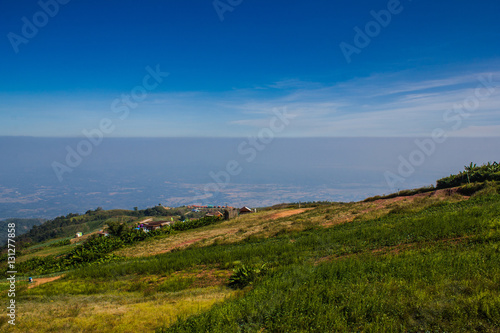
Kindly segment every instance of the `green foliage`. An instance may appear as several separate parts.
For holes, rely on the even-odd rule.
[[[292,245],[285,237],[248,244],[248,254],[238,251],[239,245],[228,245],[226,249],[219,248],[219,253],[238,253],[224,260],[233,260],[259,257],[263,259],[273,248],[269,243],[279,243],[271,257],[283,256],[273,264],[273,268],[244,297],[216,305],[208,312],[182,320],[168,328],[158,328],[157,332],[338,332],[366,331],[371,332],[442,332],[468,331],[495,332],[500,325],[500,248],[500,225],[498,221],[500,196],[478,196],[466,202],[431,206],[423,211],[392,214],[372,221],[346,224],[329,230],[321,229],[290,236],[296,240]],[[232,279],[237,275],[243,280],[249,275],[248,269],[236,269]],[[316,264],[307,259],[326,256],[332,258]],[[388,253],[384,255],[369,250],[388,248]],[[391,251],[391,246],[396,250],[401,247],[401,253]]]
[[[126,225],[122,223],[116,221],[112,221],[107,223],[107,230],[111,236],[120,237],[127,231]]]
[[[472,163],[464,167],[464,171],[463,171],[456,175],[451,175],[447,177],[437,180],[437,189],[455,187],[476,182],[493,181],[500,181],[500,165],[496,162],[490,163],[489,161],[486,165],[478,166]]]
[[[25,248],[29,244],[33,244],[43,242],[50,239],[64,237],[74,237],[76,232],[89,232],[103,226],[108,219],[118,216],[130,220],[129,215],[134,212],[123,210],[115,210],[105,211],[99,208],[93,211],[87,211],[87,213],[83,215],[75,214],[69,214],[65,216],[61,216],[37,226],[36,225],[28,232],[16,238],[20,248],[23,243]]]
[[[256,279],[260,276],[265,273],[266,269],[266,264],[261,265],[255,265],[251,267],[246,267],[248,266],[243,265],[234,269],[233,274],[229,279],[229,286],[236,288],[242,288],[248,285],[253,284]]]
[[[203,314],[181,320],[171,328],[160,328],[158,332],[250,332],[262,330],[271,332],[392,331],[493,331],[500,323],[500,291],[497,287],[500,283],[500,204],[500,195],[494,194],[485,196],[476,196],[467,201],[452,203],[442,202],[420,210],[399,211],[370,221],[356,221],[326,229],[317,228],[298,233],[287,233],[271,239],[256,239],[239,243],[193,248],[152,257],[109,263],[94,267],[84,267],[67,275],[72,279],[87,279],[91,281],[104,281],[114,278],[139,275],[161,275],[195,267],[236,267],[229,282],[236,287],[251,286],[241,298],[229,300]],[[165,291],[176,291],[186,282],[172,280],[164,285]],[[267,262],[271,268],[264,275],[252,270],[261,262]]]
[[[463,190],[476,193],[469,200],[453,203],[447,201],[416,207],[410,206],[372,220],[359,220],[326,228],[315,227],[301,232],[284,231],[274,238],[253,238],[238,243],[189,248],[152,257],[118,260],[107,254],[96,259],[92,257],[93,248],[104,252],[116,246],[124,246],[156,236],[164,237],[170,233],[215,223],[216,219],[180,222],[166,228],[147,233],[131,230],[118,237],[95,238],[88,242],[88,251],[71,252],[82,260],[91,260],[91,264],[82,264],[67,274],[65,278],[41,288],[30,289],[29,295],[89,294],[122,290],[149,295],[157,291],[175,293],[190,287],[194,280],[179,273],[162,279],[171,273],[189,269],[234,268],[229,284],[235,288],[246,288],[238,293],[239,297],[231,298],[198,315],[182,318],[171,327],[167,321],[156,332],[427,332],[496,332],[500,326],[500,200],[496,184],[487,182],[476,188],[474,183],[465,185]],[[64,256],[38,261],[39,265],[58,264]],[[327,206],[308,212],[308,217],[324,216]],[[155,284],[140,275],[160,276]]]
[[[36,226],[38,226],[46,220],[40,219],[24,219],[14,218],[12,219],[7,219],[0,222],[0,230],[3,230],[0,233],[0,247],[7,243],[8,236],[7,229],[9,224],[14,223],[16,227],[15,226],[16,232],[16,237],[18,238],[22,235],[26,233],[31,229]]]
[[[184,222],[181,221],[171,225],[171,228],[176,231],[183,231],[210,225],[217,222],[221,221],[222,219],[218,217],[206,217],[196,220],[192,220]]]
[[[144,216],[182,216],[185,212],[184,210],[180,209],[166,209],[161,205],[157,205],[157,206],[143,210],[138,211],[138,213]]]
[[[173,326],[162,330],[161,332],[317,332],[353,332],[357,331],[376,332],[494,331],[500,324],[500,292],[494,287],[499,281],[500,253],[487,243],[463,249],[455,247],[447,248],[435,248],[412,251],[402,255],[379,257],[371,255],[341,260],[316,266],[308,264],[297,264],[281,268],[258,284],[244,297],[215,306],[206,313],[182,320]]]
[[[90,238],[85,242],[67,253],[57,257],[49,256],[42,258],[36,257],[23,262],[19,263],[17,267],[19,272],[37,274],[45,274],[62,271],[95,263],[102,263],[122,259],[115,256],[110,255],[111,252],[128,245],[143,241],[149,238],[164,235],[168,235],[175,231],[182,231],[197,228],[215,223],[221,220],[220,218],[210,217],[206,217],[199,220],[194,220],[187,222],[178,222],[170,226],[147,232],[140,230],[123,228],[123,224],[111,223],[113,230],[120,235],[109,237],[100,237],[94,236]]]
[[[483,233],[489,231],[487,221],[495,219],[500,215],[499,195],[490,197],[476,197],[466,201],[455,203],[440,203],[415,212],[399,212],[369,221],[356,221],[331,228],[314,228],[298,233],[287,233],[271,239],[255,239],[235,244],[223,244],[204,247],[196,247],[153,257],[130,260],[126,262],[112,263],[98,269],[83,268],[73,273],[75,277],[96,279],[133,274],[162,274],[184,269],[198,265],[219,265],[223,267],[231,267],[233,262],[239,261],[251,265],[266,262],[272,267],[279,265],[290,265],[325,256],[343,256],[385,247],[424,243],[446,238],[454,238]]]
[[[471,162],[469,166],[464,166],[464,171],[456,175],[452,175],[438,180],[436,186],[429,186],[411,190],[403,190],[387,195],[379,195],[365,199],[364,202],[370,202],[382,199],[388,199],[401,196],[411,196],[417,194],[429,192],[439,189],[451,188],[467,185],[459,189],[459,193],[466,195],[471,195],[484,188],[481,183],[488,181],[495,181],[500,182],[500,165],[496,162],[489,162],[485,165],[479,166]]]

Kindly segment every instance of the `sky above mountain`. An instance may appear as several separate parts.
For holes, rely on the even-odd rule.
[[[432,1],[428,0],[342,1],[183,0],[107,1],[57,0],[23,1],[8,0],[0,3],[0,55],[0,135],[11,136],[80,137],[97,130],[110,137],[236,137],[257,135],[265,129],[275,137],[365,137],[430,136],[437,128],[450,136],[500,136],[500,26],[498,1]]]

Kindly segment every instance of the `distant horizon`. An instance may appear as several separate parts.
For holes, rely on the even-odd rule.
[[[288,136],[281,136],[273,139],[399,139],[397,138],[406,139],[411,139],[428,138],[432,136],[421,135],[423,136],[294,136],[296,137]],[[245,139],[249,136],[174,136],[152,137],[142,136],[135,137],[131,136],[107,136],[103,139],[177,139],[175,138],[182,139]],[[86,137],[82,135],[80,136],[43,136],[21,135],[0,135],[0,138],[19,138],[62,139],[85,139]],[[448,136],[449,138],[458,139],[495,139],[500,138],[500,134],[496,136]]]
[[[392,193],[400,190],[432,185],[438,179],[460,171],[471,162],[479,164],[496,161],[500,155],[500,138],[449,138],[441,143],[432,138],[282,138],[252,142],[247,138],[104,138],[98,145],[91,145],[87,138],[0,137],[0,154],[5,158],[0,167],[0,217],[52,217],[71,212],[84,212],[95,207],[129,209],[135,207],[148,207],[161,203],[168,206],[178,206],[190,204],[229,204],[233,206],[268,206],[279,203],[305,201],[359,201],[371,196]]]

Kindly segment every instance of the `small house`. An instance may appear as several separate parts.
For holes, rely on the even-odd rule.
[[[242,214],[253,213],[253,210],[251,208],[244,206],[246,207],[241,208],[239,213]]]
[[[76,238],[82,237],[83,235],[83,233],[81,232],[77,232],[76,234]]]
[[[223,217],[223,215],[220,211],[216,211],[214,212],[209,212],[204,216],[209,217]]]

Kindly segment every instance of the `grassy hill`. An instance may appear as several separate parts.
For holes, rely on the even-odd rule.
[[[266,209],[227,221],[192,222],[145,238],[128,242],[125,236],[111,241],[120,246],[106,248],[106,261],[101,258],[73,266],[63,266],[64,272],[51,268],[50,274],[34,276],[35,283],[20,282],[17,289],[18,316],[15,328],[8,324],[5,314],[0,317],[0,330],[8,332],[343,332],[500,332],[500,202],[499,185],[493,181],[472,184],[467,181],[459,187],[427,190],[352,203],[314,203],[299,207],[294,204]],[[57,256],[39,256],[41,266],[60,259],[65,250]],[[5,303],[7,285],[0,284]]]
[[[202,213],[197,214],[190,212],[189,208],[183,207],[172,209],[167,209],[162,206],[156,206],[148,209],[131,211],[129,210],[108,210],[106,211],[99,207],[97,209],[88,211],[82,215],[73,213],[50,220],[40,225],[35,225],[27,232],[17,234],[17,241],[23,247],[36,245],[51,240],[69,237],[73,238],[78,231],[87,234],[103,228],[110,222],[113,221],[128,223],[145,217],[172,218],[176,220],[182,220],[186,218],[200,217]]]
[[[26,219],[14,218],[12,219],[8,219],[0,221],[0,230],[7,230],[8,223],[15,223],[16,227],[16,235],[20,235],[24,234],[28,232],[35,226],[41,225],[45,220],[43,219]],[[0,235],[0,247],[7,243],[8,233],[2,232]]]

